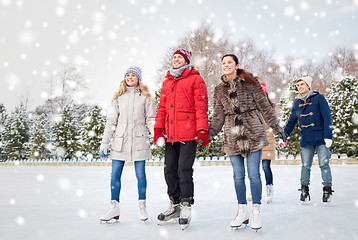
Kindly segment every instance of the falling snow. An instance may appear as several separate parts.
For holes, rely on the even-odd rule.
[[[2,194],[0,199],[2,239],[89,239],[112,239],[120,237],[122,239],[209,239],[287,239],[298,240],[305,239],[346,240],[357,239],[358,231],[356,224],[358,220],[358,194],[356,187],[358,165],[332,165],[333,179],[333,200],[327,207],[322,204],[322,189],[320,171],[317,165],[313,165],[310,189],[311,201],[303,206],[299,201],[299,183],[300,165],[273,165],[274,181],[274,196],[272,204],[263,203],[261,212],[263,227],[257,234],[247,226],[234,232],[229,225],[237,210],[231,166],[217,166],[205,167],[195,166],[194,176],[195,186],[195,203],[192,208],[193,217],[190,227],[183,233],[178,225],[159,226],[155,223],[157,214],[167,208],[168,201],[162,167],[147,166],[148,189],[147,194],[147,206],[149,219],[145,225],[139,220],[138,211],[136,180],[133,166],[126,166],[123,170],[121,200],[121,217],[119,222],[111,224],[99,224],[99,217],[109,208],[110,194],[110,167],[75,167],[61,166],[57,167],[5,166],[0,168],[0,190]],[[43,180],[39,182],[35,176],[43,175]],[[250,202],[247,207],[252,208]]]
[[[0,77],[6,81],[0,89],[0,101],[11,110],[18,102],[19,96],[28,96],[28,104],[31,109],[42,103],[49,95],[44,93],[50,90],[51,81],[64,64],[72,64],[80,67],[89,81],[88,92],[80,94],[78,98],[85,98],[88,94],[92,102],[104,106],[110,101],[113,90],[118,84],[122,72],[130,65],[142,65],[144,78],[153,93],[159,87],[153,79],[160,64],[159,60],[181,35],[197,28],[204,19],[216,29],[214,42],[222,37],[224,31],[229,31],[234,41],[246,36],[253,38],[261,49],[275,49],[276,53],[274,57],[289,56],[300,59],[307,56],[324,57],[335,47],[342,46],[353,47],[358,45],[357,40],[353,33],[356,25],[358,4],[357,0],[345,1],[337,1],[327,0],[323,2],[301,1],[274,1],[254,0],[240,4],[240,14],[228,7],[238,4],[233,0],[225,4],[215,1],[189,0],[181,2],[173,0],[169,1],[158,0],[143,2],[134,0],[106,2],[102,0],[90,2],[57,0],[47,2],[42,7],[49,10],[44,15],[40,9],[32,6],[38,3],[33,0],[25,1],[0,0],[0,24],[2,30],[0,34]]]

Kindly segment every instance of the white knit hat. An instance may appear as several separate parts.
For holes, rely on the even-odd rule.
[[[309,87],[311,91],[312,87],[311,86],[312,82],[312,78],[309,76],[304,76],[306,77],[301,77],[297,79],[297,82],[300,80],[304,81]]]

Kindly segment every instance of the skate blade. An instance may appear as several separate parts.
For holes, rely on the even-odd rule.
[[[166,225],[170,225],[178,223],[178,219],[180,218],[173,218],[175,219],[170,219],[166,221],[157,220],[157,225],[162,226]]]
[[[252,228],[252,230],[254,230],[257,234],[258,230],[259,230],[263,227],[258,227],[260,228]]]
[[[180,225],[181,227],[182,232],[183,231],[188,228],[189,224],[182,224]]]
[[[107,220],[108,219],[100,219],[100,224],[105,223],[110,223],[119,222],[119,216],[116,216],[112,218]],[[116,221],[112,222],[114,221],[110,221],[114,219]]]

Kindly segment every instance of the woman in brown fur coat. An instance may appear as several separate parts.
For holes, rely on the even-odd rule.
[[[262,117],[264,118],[268,126],[272,128],[274,134],[279,134],[284,138],[283,132],[265,93],[259,83],[258,78],[253,76],[251,73],[239,68],[238,58],[232,54],[227,54],[222,57],[222,73],[221,82],[215,87],[214,94],[214,108],[213,119],[209,128],[209,134],[211,138],[217,135],[224,125],[224,151],[230,158],[231,163],[233,167],[234,181],[238,204],[238,209],[237,214],[231,223],[231,227],[238,227],[249,222],[248,214],[246,210],[247,204],[246,196],[245,173],[244,159],[247,158],[247,168],[253,203],[251,221],[251,225],[252,229],[257,230],[261,228],[260,213],[260,209],[262,190],[262,185],[260,175],[260,162],[262,149],[268,145],[265,129]]]

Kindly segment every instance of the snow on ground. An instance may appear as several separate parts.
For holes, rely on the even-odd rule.
[[[320,172],[318,166],[313,166],[311,181],[311,202],[302,206],[299,200],[299,182],[300,166],[292,165],[283,166],[273,165],[275,195],[272,204],[262,204],[262,215],[263,229],[256,233],[248,226],[235,231],[230,229],[229,225],[236,212],[236,205],[231,166],[195,167],[194,177],[195,181],[195,205],[193,205],[193,217],[191,225],[187,230],[181,231],[179,225],[157,226],[156,215],[167,208],[168,204],[162,167],[153,166],[147,167],[148,188],[147,201],[149,219],[146,224],[140,222],[137,211],[137,189],[133,166],[125,167],[122,178],[121,217],[119,222],[108,224],[99,222],[99,218],[109,206],[110,196],[109,184],[111,168],[106,166],[92,167],[62,166],[0,166],[0,235],[3,240],[22,239],[87,239],[168,239],[173,240],[206,239],[296,239],[300,240],[307,239],[358,239],[358,196],[357,179],[358,165],[332,165],[332,170],[335,190],[333,202],[327,207],[321,203],[322,191]]]

